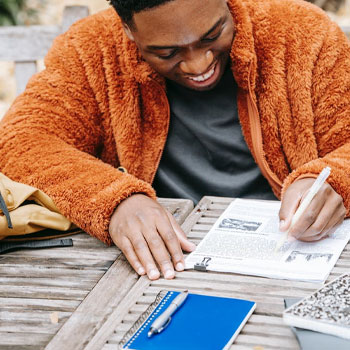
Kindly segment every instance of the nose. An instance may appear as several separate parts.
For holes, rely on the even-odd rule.
[[[207,72],[207,71],[213,62],[214,58],[213,53],[209,50],[205,52],[198,50],[193,50],[188,52],[184,60],[180,64],[180,68],[184,73],[194,75],[200,75]]]

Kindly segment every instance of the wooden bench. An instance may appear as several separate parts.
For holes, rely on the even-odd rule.
[[[63,19],[61,25],[43,26],[44,25],[22,26],[10,26],[0,27],[0,40],[1,44],[0,57],[0,61],[11,61],[15,62],[15,73],[17,94],[23,93],[30,77],[37,72],[37,61],[44,58],[52,44],[52,41],[59,35],[64,32],[76,21],[89,15],[89,9],[85,6],[69,6],[64,8]]]

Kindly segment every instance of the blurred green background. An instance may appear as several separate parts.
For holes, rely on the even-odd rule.
[[[0,0],[0,25],[19,25],[34,24],[39,23],[39,17],[38,15],[46,0],[39,0],[35,1],[25,0]]]

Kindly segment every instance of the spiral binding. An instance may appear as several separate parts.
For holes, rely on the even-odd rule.
[[[161,290],[157,295],[154,302],[150,305],[147,309],[138,319],[127,332],[122,339],[119,344],[119,350],[125,349],[129,349],[132,344],[137,338],[145,329],[157,316],[169,299],[175,292],[165,290]]]

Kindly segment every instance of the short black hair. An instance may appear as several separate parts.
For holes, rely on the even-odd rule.
[[[129,25],[132,25],[133,15],[144,10],[150,9],[174,0],[108,0],[116,11],[122,20],[124,22]]]

